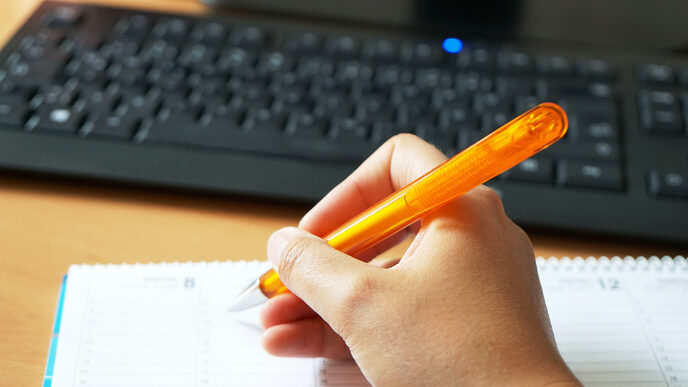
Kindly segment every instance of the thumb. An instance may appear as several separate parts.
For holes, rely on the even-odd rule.
[[[354,305],[366,291],[360,284],[369,284],[374,280],[373,271],[380,269],[360,261],[333,248],[326,241],[298,228],[290,227],[279,230],[271,235],[268,242],[268,257],[287,287],[334,327],[346,325],[345,317]]]

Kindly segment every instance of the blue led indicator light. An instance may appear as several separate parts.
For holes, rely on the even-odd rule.
[[[442,45],[445,51],[449,53],[454,54],[458,53],[462,50],[463,46],[463,45],[462,41],[456,38],[448,38],[444,40]]]

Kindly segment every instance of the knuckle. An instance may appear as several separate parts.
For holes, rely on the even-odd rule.
[[[499,213],[506,213],[501,198],[497,192],[491,188],[484,186],[480,186],[478,193],[480,197],[486,204],[490,208],[497,211]]]
[[[345,289],[342,301],[345,307],[359,308],[369,300],[375,292],[377,287],[377,281],[370,275],[366,273],[362,273],[354,277],[349,281],[348,285]]]
[[[347,285],[343,287],[341,296],[339,300],[340,306],[337,310],[338,315],[336,321],[346,322],[352,320],[357,320],[358,316],[365,315],[366,305],[370,304],[375,296],[379,286],[379,281],[371,275],[367,273],[362,273],[354,277],[349,280]]]
[[[304,259],[307,259],[312,242],[309,238],[299,237],[290,241],[285,247],[280,258],[278,269],[281,278],[285,281],[289,281],[292,276],[298,269],[298,267]]]
[[[407,133],[399,133],[391,137],[389,141],[397,144],[404,143],[413,143],[424,142],[421,138],[413,134]]]

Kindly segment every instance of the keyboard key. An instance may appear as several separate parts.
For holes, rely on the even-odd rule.
[[[563,141],[558,141],[540,153],[548,158],[561,159],[594,160],[617,163],[620,159],[620,154],[618,145],[614,142],[606,141],[587,142],[581,141],[577,142]]]
[[[569,119],[569,133],[568,138],[572,138],[576,140],[593,141],[602,140],[614,140],[619,139],[617,119],[613,103],[608,100],[598,99],[590,100],[565,100],[561,101],[567,112]],[[595,104],[595,100],[603,102]]]
[[[189,33],[191,26],[190,22],[182,18],[176,17],[171,18],[163,18],[157,21],[152,30],[152,35],[170,41],[182,41],[186,39]]]
[[[140,89],[122,89],[119,93],[120,96],[118,105],[113,112],[121,116],[137,116],[142,118],[153,116],[160,106],[163,98],[161,89],[153,88],[146,92],[144,92]]]
[[[545,74],[552,75],[571,75],[574,69],[573,64],[570,59],[565,57],[556,55],[550,56],[542,56],[538,57],[537,62],[537,67],[539,71]]]
[[[207,127],[210,132],[221,131],[223,130],[240,131],[240,124],[245,114],[245,108],[233,106],[231,104],[220,104],[207,106],[204,113],[199,120],[199,124],[204,127]]]
[[[525,95],[532,95],[534,92],[534,82],[529,79],[518,77],[506,77],[502,76],[497,78],[495,84],[496,92],[502,96]]]
[[[354,113],[354,117],[362,122],[385,121],[392,121],[394,115],[394,111],[391,105],[381,96],[371,95],[360,99],[355,108]]]
[[[615,78],[617,74],[616,68],[606,61],[599,59],[585,59],[578,61],[576,66],[579,73],[584,77],[592,78],[609,79]]]
[[[495,64],[495,54],[493,50],[487,47],[475,46],[464,48],[456,57],[456,64],[460,67],[466,69],[466,68],[476,70],[484,71],[491,70]]]
[[[651,132],[671,134],[680,134],[684,131],[678,99],[675,94],[669,91],[659,90],[645,90],[638,93],[638,103],[640,119],[642,127]]]
[[[665,197],[672,197],[688,199],[688,174],[674,171],[668,172],[662,172],[653,170],[648,173],[647,178],[649,192],[654,196]]]
[[[473,109],[476,113],[493,112],[501,112],[499,113],[507,112],[507,114],[511,115],[512,105],[511,98],[505,97],[495,92],[479,92],[474,95],[473,102]]]
[[[93,114],[107,113],[112,112],[116,104],[120,98],[120,88],[117,84],[112,84],[104,90],[94,85],[84,85],[80,87],[79,97],[73,106],[79,111],[84,111]]]
[[[140,14],[133,14],[120,19],[115,25],[113,32],[117,35],[138,38],[142,38],[148,35],[152,27],[152,19],[146,15]]]
[[[556,100],[568,114],[570,118],[571,129],[579,131],[584,131],[584,126],[589,123],[602,122],[606,122],[614,126],[616,125],[616,106],[613,98],[594,98],[578,96],[560,98]]]
[[[582,82],[572,82],[550,81],[541,80],[536,83],[537,95],[544,100],[552,100],[565,99],[579,97],[585,98],[591,103],[595,103],[594,97],[603,98],[608,98],[613,97],[614,91],[611,85],[605,82],[596,82],[592,83]]]
[[[247,112],[243,125],[244,130],[250,131],[261,132],[280,133],[284,126],[284,114],[274,112],[269,109],[262,108],[260,109],[250,108]]]
[[[356,80],[370,80],[373,76],[373,69],[371,66],[358,61],[345,61],[337,65],[334,76],[340,83],[350,83]]]
[[[393,87],[390,94],[392,102],[397,105],[409,103],[410,104],[416,103],[419,104],[427,104],[429,101],[429,97],[427,93],[416,85],[398,85]]]
[[[244,26],[233,29],[230,33],[229,44],[233,47],[239,47],[250,50],[257,50],[263,48],[268,42],[270,34],[267,30],[256,26]]]
[[[515,111],[519,113],[524,112],[532,108],[545,101],[538,97],[533,95],[516,95],[514,102],[515,107]],[[568,115],[569,110],[566,110]]]
[[[553,162],[547,159],[539,158],[530,158],[520,163],[503,174],[508,179],[532,182],[549,183],[553,183],[554,179],[554,169]]]
[[[334,62],[328,59],[317,57],[312,57],[299,60],[295,70],[295,72],[298,76],[299,80],[308,80],[312,78],[329,77],[334,73],[335,66]]]
[[[244,48],[236,47],[225,50],[221,52],[217,61],[218,69],[223,72],[229,72],[251,67],[257,59],[256,55],[247,51]]]
[[[154,39],[145,43],[138,54],[139,58],[145,63],[153,61],[156,62],[156,67],[158,67],[164,63],[175,63],[170,61],[172,61],[176,59],[179,53],[179,47],[162,39]],[[130,51],[126,55],[135,55],[131,52],[136,47],[132,47],[126,51]],[[121,53],[114,56],[121,57],[125,53]],[[107,55],[110,50],[105,50]],[[101,52],[105,51],[102,48]]]
[[[687,67],[683,67],[678,70],[678,76],[679,82],[683,85],[688,86],[688,65]]]
[[[182,66],[187,67],[195,66],[201,64],[213,62],[217,55],[217,50],[200,43],[188,45],[181,49],[178,61]],[[136,67],[140,67],[138,63]],[[128,66],[131,68],[135,66]]]
[[[498,66],[503,70],[509,72],[520,73],[531,72],[534,66],[532,57],[528,54],[523,52],[510,50],[506,50],[499,53],[497,57]]]
[[[432,144],[446,154],[452,154],[456,152],[457,135],[456,130],[442,130],[433,125],[425,123],[417,126],[413,132],[419,137]]]
[[[401,60],[407,63],[423,66],[427,65],[431,66],[440,64],[444,56],[444,52],[439,44],[435,44],[427,42],[407,42],[402,44],[400,51],[400,56]]]
[[[284,49],[288,52],[294,54],[313,54],[318,53],[322,46],[322,38],[317,34],[313,32],[299,32],[288,37],[284,45]]]
[[[59,132],[71,132],[75,133],[79,127],[83,122],[83,115],[67,107],[52,107],[48,105],[39,109],[36,116],[37,120],[36,122],[31,124],[30,126],[36,129]]]
[[[415,85],[423,89],[427,89],[434,90],[438,88],[448,88],[452,86],[453,82],[453,75],[448,71],[434,67],[426,67],[418,69],[415,75]]]
[[[439,88],[432,91],[431,102],[433,108],[437,110],[441,109],[448,104],[453,102],[462,100],[466,102],[466,105],[468,105],[468,99],[464,96],[457,90],[453,88]]]
[[[316,102],[312,113],[319,118],[334,117],[351,117],[353,110],[353,104],[344,92],[336,91],[330,91],[332,92],[318,93],[314,96]]]
[[[585,116],[581,116],[575,124],[578,138],[589,141],[602,140],[611,140],[618,139],[619,133],[615,120]]]
[[[506,111],[493,110],[483,113],[481,121],[480,129],[485,133],[490,133],[495,130],[499,128],[508,122],[512,117],[511,113]]]
[[[130,139],[134,134],[135,130],[141,121],[141,117],[131,116],[122,116],[111,112],[103,111],[91,115],[84,124],[79,133],[85,136],[102,136],[111,138]]]
[[[455,88],[462,93],[473,93],[479,91],[489,92],[493,90],[494,82],[491,78],[476,72],[469,72],[467,73],[460,73],[456,76],[455,83]]]
[[[229,29],[219,22],[208,22],[206,23],[200,23],[195,26],[191,32],[190,35],[191,40],[203,43],[213,47],[220,48],[225,41]]]
[[[469,110],[467,101],[456,101],[446,105],[440,110],[438,118],[438,127],[442,129],[460,130],[461,129],[477,129],[478,123],[474,114]]]
[[[392,62],[398,59],[398,55],[399,47],[398,43],[388,39],[369,39],[364,42],[362,50],[363,56],[368,59],[379,62]]]
[[[83,16],[83,11],[81,7],[77,6],[68,6],[59,6],[44,16],[43,23],[47,26],[53,28],[64,28],[73,27],[79,23]]]
[[[349,35],[341,35],[328,38],[325,47],[325,51],[331,55],[340,58],[350,58],[355,57],[358,53],[360,48],[360,44],[359,40]]]
[[[271,109],[276,112],[282,112],[286,113],[299,111],[308,112],[312,111],[313,102],[307,97],[303,87],[294,86],[290,88],[284,88],[277,92],[275,97],[272,102]]]
[[[428,110],[428,105],[408,103],[404,103],[397,106],[396,123],[406,129],[411,130],[420,123],[427,123],[433,125],[436,123],[435,113]]]
[[[283,73],[287,73],[293,70],[295,64],[293,59],[278,51],[271,51],[267,52],[264,52],[260,57],[256,66],[257,73],[269,75]]]
[[[671,66],[662,64],[648,64],[644,65],[636,66],[636,78],[641,81],[657,83],[670,83],[674,82],[675,78],[675,73]]]
[[[308,139],[309,138],[320,138],[324,137],[326,128],[326,121],[322,119],[317,118],[311,114],[299,112],[297,113],[293,113],[289,115],[285,128],[285,134],[289,136],[299,137]]]
[[[18,95],[0,95],[0,125],[21,126],[24,122],[24,120],[27,113],[26,104],[26,100],[22,97]]]
[[[343,142],[363,145],[367,147],[369,131],[367,127],[355,119],[351,118],[335,118],[332,123],[328,133],[329,137],[339,142]]]
[[[413,71],[405,67],[394,65],[387,65],[385,66],[381,66],[377,68],[374,78],[374,84],[379,87],[387,88],[402,84],[410,84],[413,78]]]
[[[558,163],[557,174],[557,182],[565,186],[583,187],[592,188],[616,190],[623,190],[623,179],[620,167],[617,165],[611,164],[563,160]]]
[[[60,51],[51,51],[45,53],[41,58],[35,59],[31,59],[23,58],[12,64],[3,66],[0,70],[0,79],[5,78],[22,85],[29,86],[38,86],[47,82],[51,82],[62,69],[66,63],[69,55]]]

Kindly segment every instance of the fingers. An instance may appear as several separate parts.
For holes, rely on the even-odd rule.
[[[384,270],[362,262],[336,250],[330,246],[323,240],[297,228],[286,228],[278,231],[271,236],[268,242],[268,257],[279,274],[284,284],[296,295],[305,301],[312,309],[335,327],[347,325],[347,310],[352,305],[351,297],[364,297],[356,285],[362,282],[372,282],[373,272]]]
[[[446,156],[441,152],[431,145],[413,135],[403,134],[391,138],[376,151],[347,178],[336,187],[305,215],[298,226],[318,236],[324,236],[342,224],[395,191],[410,183],[442,162],[446,160]]]
[[[318,316],[305,302],[293,294],[289,293],[285,293],[268,300],[263,306],[260,312],[259,319],[263,328],[268,328],[273,326],[307,318]]]
[[[262,336],[262,345],[268,353],[277,356],[302,357],[321,357],[333,359],[351,359],[351,353],[342,338],[326,323],[319,317],[315,317],[274,326],[267,329]]]
[[[342,338],[338,335],[303,301],[293,294],[283,294],[269,300],[264,306],[260,314],[260,320],[265,330],[262,340],[262,344],[266,351],[277,356],[312,357],[323,357],[335,359],[350,359],[351,355]]]

